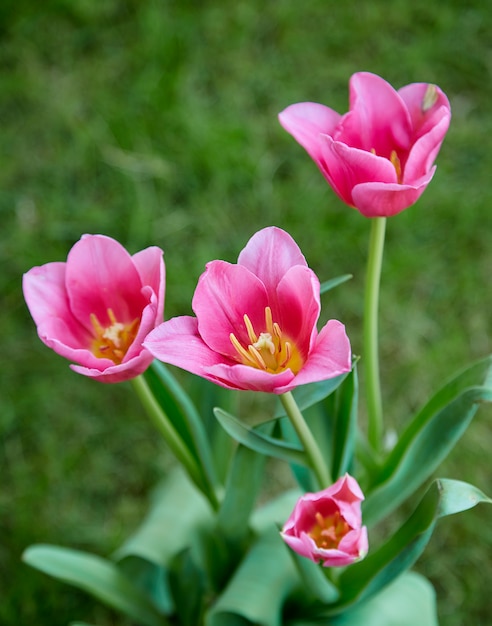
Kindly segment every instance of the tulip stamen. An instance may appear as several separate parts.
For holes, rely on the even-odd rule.
[[[260,351],[253,345],[249,344],[248,349],[255,362],[260,369],[267,370],[267,366],[264,360],[261,355]]]
[[[255,330],[249,316],[246,313],[243,317],[248,340],[248,344],[241,342],[234,333],[230,333],[229,337],[241,363],[271,373],[279,373],[289,368],[295,375],[301,369],[303,362],[301,355],[295,345],[285,337],[278,323],[273,321],[271,308],[267,306],[265,312],[264,330],[259,333]]]
[[[337,510],[334,514],[324,517],[320,512],[316,512],[315,517],[315,523],[308,534],[314,541],[319,548],[326,549],[332,549],[337,548],[341,540],[349,531],[350,527]]]
[[[395,150],[392,150],[390,156],[390,160],[392,164],[395,169],[397,177],[397,181],[400,185],[402,182],[402,172],[401,163],[399,158]]]
[[[246,364],[252,365],[255,364],[251,362],[251,356],[247,350],[243,347],[234,334],[235,333],[230,333],[230,340],[234,347],[242,358],[246,361],[250,361]]]
[[[251,344],[255,344],[258,340],[258,339],[254,331],[252,323],[250,319],[246,313],[243,318],[248,334],[249,339]]]
[[[90,319],[94,333],[94,338],[92,342],[91,349],[92,353],[98,358],[106,358],[111,360],[116,364],[120,364],[124,358],[130,346],[133,342],[137,334],[140,321],[138,318],[129,323],[123,323],[118,321],[112,309],[108,307],[107,314],[110,324],[107,326],[103,326],[95,314],[91,312]]]

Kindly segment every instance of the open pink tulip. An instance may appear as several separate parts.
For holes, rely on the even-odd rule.
[[[132,378],[142,373],[152,363],[153,357],[141,344],[150,331],[163,320],[165,272],[162,249],[150,247],[132,256],[115,240],[101,235],[85,235],[71,249],[66,262],[54,262],[33,268],[24,275],[23,284],[24,296],[42,341],[60,355],[76,363],[70,367],[79,373],[107,383],[114,383]]]
[[[353,75],[350,80],[350,111],[343,116],[324,105],[308,102],[291,105],[278,115],[280,123],[305,149],[315,162],[333,189],[344,202],[356,208],[367,217],[390,216],[395,215],[416,202],[432,178],[435,170],[433,165],[449,125],[451,115],[449,102],[444,93],[435,85],[423,83],[410,84],[397,91],[378,75],[362,72]]]
[[[292,513],[282,529],[281,535],[285,541],[295,552],[316,562],[322,562],[324,567],[346,566],[364,557],[368,550],[367,528],[361,523],[361,501],[365,498],[356,480],[347,474],[336,481],[336,483],[324,490],[316,493],[307,493],[298,500]]]
[[[288,391],[299,385],[331,378],[351,370],[350,344],[342,324],[335,320],[329,321],[318,334],[316,326],[320,311],[320,284],[294,240],[283,230],[271,226],[256,233],[239,256],[237,265],[218,260],[210,262],[197,285],[192,304],[196,317],[184,316],[168,320],[151,332],[144,344],[155,357],[229,388],[270,392],[280,394]]]

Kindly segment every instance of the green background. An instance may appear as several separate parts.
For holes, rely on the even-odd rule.
[[[40,343],[21,294],[21,275],[32,266],[63,259],[82,233],[103,233],[119,239],[132,253],[151,244],[164,248],[167,268],[166,317],[189,312],[194,287],[207,261],[219,257],[233,262],[253,232],[272,223],[291,232],[321,280],[352,272],[354,280],[323,297],[323,319],[338,318],[345,322],[355,353],[361,353],[361,311],[369,221],[337,199],[305,152],[278,124],[276,114],[291,103],[308,100],[324,103],[343,113],[347,108],[349,78],[357,70],[379,73],[397,88],[412,82],[435,82],[450,98],[454,118],[438,159],[436,176],[417,204],[388,222],[381,300],[381,362],[387,423],[397,430],[443,380],[472,360],[492,352],[492,267],[492,112],[492,14],[481,0],[392,2],[265,1],[47,0],[43,3],[6,0],[0,5],[0,271],[2,347],[0,354],[0,623],[59,626],[77,618],[104,625],[126,623],[85,597],[19,563],[22,551],[33,542],[52,542],[109,555],[138,523],[145,510],[147,494],[171,461],[126,384],[105,387],[71,372],[67,363]],[[442,522],[417,568],[435,583],[443,626],[489,625],[492,527],[488,508],[479,508]],[[472,482],[490,494],[491,408],[484,408],[439,474]]]

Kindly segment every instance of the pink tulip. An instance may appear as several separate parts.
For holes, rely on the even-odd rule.
[[[192,304],[196,317],[184,316],[166,321],[151,333],[144,344],[156,358],[182,368],[227,388],[262,391],[280,394],[288,391],[299,385],[331,378],[351,370],[350,345],[342,324],[335,320],[329,321],[318,335],[316,325],[320,311],[320,284],[294,240],[283,230],[272,227],[256,232],[239,256],[237,265],[218,260],[210,262],[197,285]]]
[[[305,149],[315,162],[333,189],[344,202],[356,208],[367,217],[390,216],[395,215],[416,202],[432,178],[435,170],[434,162],[449,125],[451,114],[448,99],[440,89],[433,84],[417,83],[407,85],[398,91],[377,75],[363,72],[354,74],[350,80],[350,111],[343,116],[324,105],[308,102],[291,105],[278,115],[280,123]]]
[[[150,247],[132,256],[115,240],[101,235],[85,235],[71,249],[66,262],[54,262],[33,268],[24,275],[23,284],[24,296],[42,341],[60,355],[78,364],[70,366],[74,371],[107,383],[119,382],[140,375],[150,364],[154,357],[141,344],[153,328],[163,320],[165,281],[165,269],[161,249]]]
[[[322,562],[324,567],[346,566],[364,557],[368,550],[367,528],[361,523],[361,501],[365,498],[356,480],[347,474],[336,481],[336,483],[324,490],[316,493],[307,493],[298,500],[292,513],[282,529],[281,535],[285,541],[295,552],[316,562]]]

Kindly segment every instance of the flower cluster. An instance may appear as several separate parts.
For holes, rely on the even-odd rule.
[[[249,518],[257,484],[249,485],[217,476],[232,460],[226,455],[215,464],[214,454],[222,455],[187,395],[162,364],[141,376],[156,358],[228,389],[277,394],[285,414],[254,427],[219,409],[214,410],[220,424],[242,445],[234,449],[241,454],[246,448],[290,462],[303,491],[279,535],[294,552],[322,567],[347,567],[368,554],[368,524],[397,506],[429,477],[460,435],[479,401],[492,399],[492,391],[479,379],[471,396],[465,395],[470,387],[467,372],[426,408],[424,425],[418,413],[389,457],[382,450],[383,431],[377,348],[377,307],[385,221],[417,201],[435,173],[434,162],[450,122],[450,104],[438,86],[421,83],[408,85],[397,91],[378,76],[363,71],[350,78],[350,111],[342,116],[324,105],[308,102],[292,105],[279,114],[280,123],[305,148],[341,200],[372,220],[364,324],[364,350],[367,440],[357,426],[357,375],[344,325],[332,318],[320,328],[320,283],[292,236],[274,225],[257,231],[249,240],[234,264],[218,259],[208,263],[198,282],[191,302],[194,315],[180,316],[164,321],[165,269],[162,250],[152,246],[131,256],[117,241],[103,235],[85,235],[71,249],[65,262],[54,262],[28,270],[23,279],[24,296],[42,342],[70,361],[72,370],[107,384],[130,380],[190,480],[190,485],[200,497],[199,509],[219,513],[211,549],[200,549],[203,558],[232,541],[238,543],[237,554],[251,541],[258,541],[247,555],[247,587],[252,581],[251,571],[262,572],[263,544]],[[469,508],[471,502],[490,501],[470,484],[442,480],[402,531],[344,577],[333,577],[305,561],[297,574],[318,582],[316,611],[329,595],[337,598],[328,612],[315,614],[313,624],[346,609],[401,574],[417,558],[438,517]],[[183,532],[179,515],[173,532],[163,525],[166,539],[178,533],[201,532],[199,515],[190,515]],[[202,618],[220,592],[206,588],[196,614]],[[492,357],[473,370],[473,376],[489,380]],[[184,563],[175,564],[186,551],[178,540],[179,554],[169,550],[174,576]],[[322,402],[315,427],[301,411]],[[245,572],[224,558],[225,580],[232,570],[236,581]],[[347,472],[360,465],[364,465],[364,494],[357,480]],[[304,405],[296,404],[296,387],[330,380],[329,385],[313,385],[302,390]],[[235,511],[243,529],[229,528],[226,511]],[[448,413],[452,427],[446,437],[439,436]],[[180,486],[164,489],[188,501]],[[239,473],[251,457],[241,457],[233,471]],[[239,622],[253,621],[249,613],[239,613]],[[464,409],[454,406],[461,389]],[[158,609],[148,624],[161,623]],[[174,584],[173,592],[189,589],[187,585]],[[275,539],[285,557],[285,546],[276,534]],[[200,581],[216,566],[203,568]],[[408,459],[420,461],[417,473]],[[160,574],[169,563],[157,562]],[[139,612],[127,614],[140,623]],[[452,386],[448,406],[443,398]],[[274,533],[278,520],[268,520]],[[365,455],[358,460],[359,444]]]

